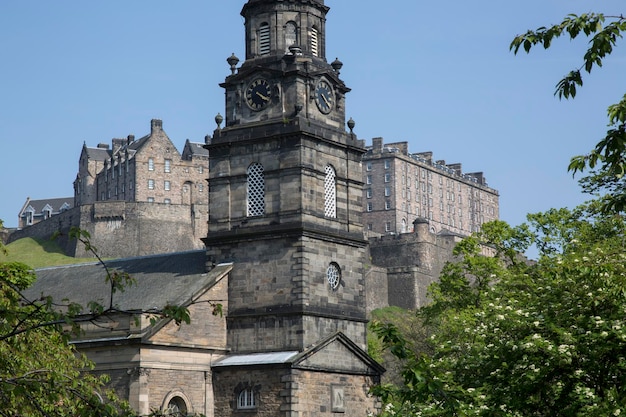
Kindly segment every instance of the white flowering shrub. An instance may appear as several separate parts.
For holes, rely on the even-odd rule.
[[[482,232],[463,241],[455,250],[461,260],[446,267],[440,279],[430,290],[434,303],[418,312],[432,328],[432,355],[417,354],[406,348],[407,343],[392,325],[375,324],[374,328],[387,347],[404,361],[403,385],[377,387],[375,391],[388,406],[381,415],[424,416],[618,416],[626,406],[626,228],[623,216],[597,214],[592,205],[574,210],[555,210],[529,216],[529,224],[514,229],[502,222],[487,223]],[[517,255],[533,243],[540,251],[537,262],[528,262]],[[490,247],[496,256],[482,256],[484,246]]]

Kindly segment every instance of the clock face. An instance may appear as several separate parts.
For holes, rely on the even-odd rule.
[[[318,83],[315,90],[315,100],[317,105],[319,109],[322,113],[327,114],[331,112],[334,106],[335,98],[333,90],[330,84],[326,80],[322,79]]]
[[[253,110],[257,111],[261,110],[267,106],[271,101],[271,85],[267,80],[263,79],[257,79],[248,85],[246,92],[246,102],[249,107]]]

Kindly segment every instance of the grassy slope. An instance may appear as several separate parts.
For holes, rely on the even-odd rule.
[[[0,262],[21,262],[35,268],[90,262],[94,262],[95,258],[75,258],[66,256],[56,242],[47,240],[38,240],[30,238],[22,238],[6,246],[7,255],[0,253]]]

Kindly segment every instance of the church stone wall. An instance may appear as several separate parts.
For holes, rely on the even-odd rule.
[[[364,417],[369,412],[376,414],[380,407],[379,400],[369,395],[369,389],[375,384],[375,377],[370,376],[286,368],[279,365],[255,369],[244,368],[238,369],[230,368],[214,372],[215,408],[215,417],[246,417],[250,415],[261,417],[319,417],[340,415],[344,417]],[[243,389],[252,389],[258,401],[256,410],[237,410],[237,396]]]
[[[213,372],[213,382],[215,401],[214,408],[216,417],[247,417],[251,415],[258,417],[287,417],[292,415],[288,413],[289,408],[290,382],[289,369],[275,365],[259,369],[235,369],[231,368]],[[257,408],[253,410],[237,410],[237,395],[244,389],[253,389],[257,403]]]
[[[319,371],[294,370],[290,383],[296,390],[294,395],[295,400],[292,406],[292,416],[307,417],[333,416],[340,415],[344,417],[360,417],[367,416],[369,412],[375,415],[379,410],[379,403],[377,399],[369,395],[369,390],[375,383],[375,377],[360,375],[352,375],[344,373],[334,373]],[[297,390],[301,386],[307,389]]]
[[[210,371],[199,369],[193,370],[191,365],[181,361],[180,366],[167,369],[154,368],[150,370],[148,378],[150,387],[149,394],[150,401],[149,406],[149,410],[163,409],[167,407],[167,403],[173,395],[182,398],[188,403],[188,413],[207,415],[209,410],[213,407],[207,407],[206,399],[207,395],[207,388],[210,390],[212,384]]]

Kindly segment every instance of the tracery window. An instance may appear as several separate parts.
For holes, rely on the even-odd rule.
[[[341,282],[341,269],[338,264],[332,262],[327,269],[327,280],[332,290],[337,290]]]
[[[336,218],[337,214],[336,205],[336,174],[334,169],[331,165],[327,165],[325,170],[326,174],[325,181],[325,216],[331,218]]]
[[[258,163],[254,163],[249,166],[247,173],[247,217],[261,216],[265,214],[265,191],[264,170],[262,165]]]

